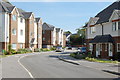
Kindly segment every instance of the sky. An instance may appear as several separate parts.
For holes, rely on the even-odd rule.
[[[70,32],[75,33],[77,28],[79,28],[85,24],[90,18],[91,17],[93,17],[98,13],[111,4],[113,3],[111,2],[13,2],[11,3],[17,7],[29,12],[33,12],[35,15],[35,17],[41,17],[43,21],[44,22],[45,22],[49,24],[54,25],[56,27],[62,28],[65,31],[72,31]]]

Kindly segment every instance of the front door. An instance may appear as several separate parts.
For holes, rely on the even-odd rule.
[[[109,52],[109,57],[112,57],[113,55],[113,44],[111,43],[109,43],[108,54]]]

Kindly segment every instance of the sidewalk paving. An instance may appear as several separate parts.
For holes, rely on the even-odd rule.
[[[69,56],[69,54],[63,54],[65,55],[60,55],[59,58],[60,59],[64,61],[78,65],[80,65],[91,68],[104,71],[107,72],[115,74],[120,76],[120,71],[119,73],[120,68],[120,65],[112,63],[105,63],[93,62],[85,60],[81,59],[83,60],[72,58],[74,57]]]

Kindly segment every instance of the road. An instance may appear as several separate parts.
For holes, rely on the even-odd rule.
[[[42,53],[38,55],[28,56],[21,59],[20,61],[22,64],[23,65],[24,65],[34,78],[114,78],[118,77],[112,74],[101,71],[94,69],[90,68],[80,65],[75,65],[70,63],[64,62],[58,59],[58,56],[62,54],[58,53],[52,52],[53,53],[48,52],[50,53]]]

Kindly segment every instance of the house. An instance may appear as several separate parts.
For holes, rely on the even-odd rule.
[[[7,49],[8,44],[11,44],[13,49],[17,49],[16,50],[21,47],[22,46],[20,46],[22,42],[24,45],[24,40],[20,41],[18,38],[18,36],[24,38],[24,36],[20,35],[23,33],[19,34],[18,35],[18,30],[19,32],[20,28],[18,28],[18,24],[20,26],[21,25],[25,25],[23,24],[25,23],[20,23],[20,16],[18,11],[16,7],[11,4],[1,1],[0,4],[0,17],[2,21],[1,23],[0,21],[0,26],[1,24],[0,29],[0,34],[1,32],[0,37],[0,52],[3,48],[4,49],[8,50]],[[20,29],[24,28],[24,26],[23,27]],[[25,30],[20,31],[22,32]]]
[[[64,33],[62,29],[60,28],[56,28],[56,45],[58,46],[62,46],[63,48],[63,33]]]
[[[50,48],[54,46],[56,46],[56,28],[52,25],[45,23],[43,23],[42,28],[42,44],[43,48]]]
[[[4,2],[5,1],[0,1],[0,19],[3,21],[0,21],[0,53],[3,49],[8,50],[7,48],[10,43],[12,45],[12,49],[17,50],[23,48],[31,48],[29,49],[34,50],[36,48],[42,48],[42,19],[40,18],[35,18],[34,14],[32,13],[34,12],[27,12],[21,9],[17,8],[10,3]]]
[[[91,51],[93,56],[98,58],[109,59],[113,59],[117,58],[117,55],[120,54],[120,1],[116,2],[115,2],[96,15],[95,17],[91,17],[86,27],[86,38],[87,50],[90,50]]]

